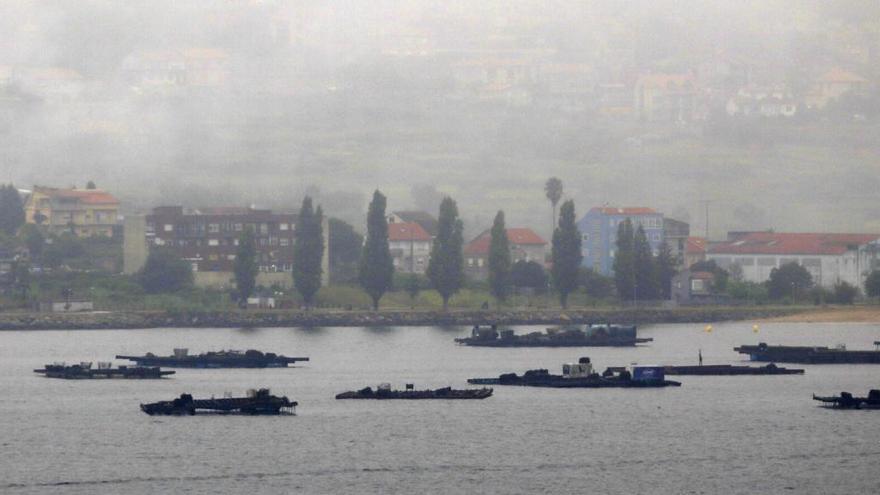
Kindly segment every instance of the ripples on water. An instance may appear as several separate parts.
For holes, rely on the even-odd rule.
[[[178,329],[105,331],[0,332],[0,493],[543,493],[880,493],[876,467],[880,458],[880,411],[832,411],[814,406],[811,393],[863,392],[880,386],[880,366],[807,366],[805,376],[679,377],[682,388],[569,390],[497,387],[495,396],[483,401],[335,401],[335,393],[388,381],[399,387],[414,382],[417,388],[466,385],[466,378],[543,367],[559,372],[561,364],[587,354],[598,367],[629,364],[694,364],[700,348],[706,364],[740,361],[733,345],[758,342],[827,345],[845,343],[851,348],[868,348],[880,335],[876,325],[765,324],[756,336],[748,323],[717,324],[709,334],[699,325],[657,325],[639,330],[656,341],[641,348],[491,349],[456,347],[451,340],[470,331],[464,328],[308,329]],[[235,370],[180,370],[172,378],[159,381],[64,381],[40,377],[30,371],[52,361],[107,360],[117,354],[170,353],[173,347],[188,347],[193,351],[250,348],[312,358],[297,369]],[[140,412],[138,403],[170,399],[184,392],[218,396],[264,386],[300,402],[297,417],[149,417]]]

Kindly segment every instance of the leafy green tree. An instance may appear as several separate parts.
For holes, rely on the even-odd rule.
[[[558,177],[551,177],[546,181],[544,189],[545,191],[545,195],[551,203],[552,209],[552,225],[555,230],[556,222],[556,207],[563,194],[563,183]]]
[[[421,287],[421,283],[418,274],[409,274],[406,279],[405,285],[405,289],[410,299],[411,308],[414,308],[415,302],[419,294]]]
[[[576,225],[574,200],[568,200],[560,207],[559,223],[553,234],[551,254],[553,263],[551,274],[554,285],[559,292],[560,303],[564,310],[568,307],[568,295],[577,289],[578,283],[578,274],[582,260],[581,245],[581,235]]]
[[[233,267],[236,285],[236,291],[235,296],[237,300],[239,307],[244,308],[247,306],[247,300],[254,292],[256,285],[256,277],[258,272],[256,243],[254,231],[251,227],[246,227],[238,239],[238,246]]]
[[[652,251],[643,227],[639,225],[634,236],[634,260],[636,283],[636,291],[637,297],[641,300],[651,300],[657,298],[657,280]]]
[[[852,305],[859,294],[859,288],[844,281],[840,281],[833,286],[833,299],[836,304]]]
[[[619,223],[616,240],[616,251],[614,257],[613,264],[614,278],[619,298],[623,301],[633,300],[635,293],[636,275],[633,225],[630,219],[626,218],[623,222]]]
[[[505,219],[503,211],[498,211],[495,218],[491,232],[488,261],[488,280],[490,287],[492,293],[498,301],[504,301],[508,295],[510,290],[510,281],[511,259],[509,242],[505,225]]]
[[[367,238],[361,256],[358,279],[360,284],[372,299],[374,310],[378,310],[380,300],[386,291],[390,290],[392,286],[394,267],[388,244],[388,225],[385,217],[386,199],[377,189],[369,206],[367,218]]]
[[[439,292],[443,300],[443,311],[448,310],[448,302],[450,297],[459,291],[464,284],[463,235],[463,223],[459,217],[456,202],[447,196],[443,198],[439,207],[438,230],[432,245],[427,272],[428,277],[431,281],[433,288]]]
[[[329,257],[330,279],[331,283],[347,283],[357,279],[357,267],[364,241],[364,237],[354,230],[353,226],[342,220],[335,218],[328,218],[328,225]]]
[[[513,286],[519,288],[529,288],[541,293],[546,290],[548,281],[546,272],[540,264],[534,261],[519,260],[512,265],[510,272],[510,281]]]
[[[865,292],[868,297],[880,297],[880,270],[873,270],[867,277],[864,284],[865,286]]]
[[[311,197],[305,196],[298,217],[295,230],[293,269],[293,275],[294,283],[306,306],[311,306],[315,295],[320,290],[322,274],[322,262],[324,249],[323,228],[323,213],[320,205],[314,210]]]
[[[38,260],[42,254],[44,249],[46,240],[39,228],[33,224],[24,224],[20,230],[19,235],[23,240],[25,245],[32,260]]]
[[[191,265],[168,249],[157,249],[151,251],[144,266],[137,276],[139,282],[144,290],[149,293],[157,293],[174,292],[193,287],[193,275]]]
[[[657,295],[665,300],[671,299],[671,282],[676,273],[676,261],[672,253],[670,246],[664,241],[660,246],[658,253],[654,260],[655,276],[657,283]]]
[[[12,184],[0,186],[0,231],[10,236],[15,235],[18,229],[25,221],[25,215],[21,198],[16,187]]]
[[[807,290],[813,285],[813,280],[809,272],[796,262],[790,262],[771,270],[770,277],[767,283],[768,290],[768,294],[771,299],[780,299],[791,296],[794,301],[798,298],[800,294]]]
[[[580,272],[580,284],[585,290],[587,295],[595,299],[607,299],[613,297],[615,292],[614,281],[612,278],[604,276],[589,268],[582,268]]]

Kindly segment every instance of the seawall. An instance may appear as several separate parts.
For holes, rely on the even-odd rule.
[[[571,323],[693,323],[761,319],[788,316],[804,311],[808,308],[785,307],[700,307],[696,308],[672,308],[612,309],[538,310],[519,309],[484,311],[383,311],[377,312],[355,311],[267,311],[263,310],[218,312],[131,312],[57,313],[0,313],[0,330],[138,329],[172,327],[230,328],[251,327],[345,327],[386,326],[470,326],[478,324],[519,325],[549,325]]]

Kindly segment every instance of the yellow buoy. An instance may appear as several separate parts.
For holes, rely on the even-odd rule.
[[[758,333],[759,330],[759,326],[756,324],[754,324],[752,328],[752,329],[754,333]]]
[[[711,333],[713,329],[712,325],[706,325],[705,330],[707,333]]]

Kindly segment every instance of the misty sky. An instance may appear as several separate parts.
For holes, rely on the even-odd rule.
[[[128,212],[163,204],[207,205],[246,204],[291,210],[307,192],[316,196],[328,213],[362,226],[369,194],[377,187],[389,196],[389,209],[435,208],[444,193],[457,199],[471,236],[488,226],[497,208],[506,210],[509,223],[549,234],[550,211],[542,189],[547,176],[559,176],[580,213],[600,204],[652,206],[671,216],[691,221],[694,233],[703,234],[703,200],[710,200],[712,236],[736,229],[880,231],[878,125],[869,115],[840,122],[820,115],[798,124],[762,122],[748,142],[710,136],[708,120],[744,84],[785,88],[795,99],[809,94],[820,75],[835,67],[863,76],[874,93],[880,49],[880,8],[872,1],[527,1],[194,1],[7,1],[0,4],[0,181],[18,185],[82,186],[90,179],[119,196]],[[630,101],[631,87],[643,74],[691,74],[698,87],[702,116],[694,121],[648,123],[603,111],[612,87]]]

